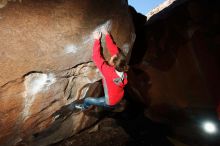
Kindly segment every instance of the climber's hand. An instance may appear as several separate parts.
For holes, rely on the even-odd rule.
[[[93,37],[94,39],[98,39],[98,41],[101,37],[101,32],[97,31],[96,31],[94,32],[93,33]]]
[[[101,30],[101,32],[105,35],[109,34],[109,33],[106,27],[102,27]]]

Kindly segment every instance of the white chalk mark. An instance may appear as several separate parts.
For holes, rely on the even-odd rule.
[[[49,75],[48,73],[46,84],[47,89],[49,87],[56,82],[56,79],[54,74],[50,73]]]
[[[109,20],[107,21],[103,24],[99,25],[95,30],[95,31],[99,31],[102,32],[104,30],[108,30],[106,31],[110,32],[112,28],[112,22],[113,21]]]
[[[92,42],[93,41],[93,37],[90,35],[83,38],[83,44],[87,44]]]
[[[93,34],[95,31],[102,32],[103,30],[104,29],[108,31],[109,33],[111,31],[112,27],[112,22],[113,21],[109,20],[104,23],[100,25],[93,30],[91,34],[83,38],[83,43],[84,45],[89,43],[93,42],[94,38],[93,40]]]
[[[83,38],[83,43],[81,44],[85,45],[89,43],[93,42],[94,38],[93,40],[93,34],[95,31],[102,32],[103,30],[104,29],[108,31],[109,32],[111,31],[112,27],[112,22],[113,21],[109,20],[104,23],[95,28],[93,32],[92,30],[92,33],[87,36]],[[78,49],[79,51],[79,46],[78,48],[73,44],[69,44],[65,46],[64,49],[65,53],[76,53],[77,51]]]
[[[40,91],[41,91],[45,84],[46,84],[47,76],[46,74],[36,73],[32,73],[34,74],[30,74],[29,77],[28,75],[25,81],[25,85],[28,97],[29,96],[30,96],[34,95]]]
[[[76,53],[78,49],[77,48],[76,46],[72,44],[69,44],[65,46],[64,49],[65,53]]]
[[[54,75],[52,74],[34,73],[31,74],[25,77],[25,81],[24,83],[25,85],[24,100],[23,118],[26,119],[28,118],[30,108],[35,100],[36,96],[35,95],[40,92],[48,90],[49,86],[56,82],[56,79]]]

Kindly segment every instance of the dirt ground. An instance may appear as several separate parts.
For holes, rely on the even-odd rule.
[[[144,116],[144,109],[140,105],[136,106],[132,105],[127,106],[125,110],[121,112],[115,112],[107,111],[101,120],[93,127],[86,129],[74,136],[64,140],[56,144],[50,146],[174,146],[167,137],[169,134],[168,128],[164,125],[158,124],[160,123],[155,123],[150,120]]]

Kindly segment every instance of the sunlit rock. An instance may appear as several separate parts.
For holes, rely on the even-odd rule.
[[[110,30],[115,41],[125,54],[129,57],[135,36],[133,29],[133,24],[130,17],[126,0],[113,0],[97,1],[83,0],[79,1],[65,0],[34,0],[8,1],[2,0],[0,3],[0,92],[0,145],[8,146],[21,145],[42,146],[57,142],[72,135],[94,123],[98,119],[82,113],[75,114],[64,107],[74,101],[81,99],[86,96],[100,96],[102,89],[101,83],[94,83],[102,79],[91,59],[93,40],[91,36],[92,32],[103,27]],[[108,59],[109,55],[105,47],[105,42],[102,38],[104,52],[104,56]]]

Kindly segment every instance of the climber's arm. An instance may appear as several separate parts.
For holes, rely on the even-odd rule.
[[[100,47],[101,49],[100,45],[100,41],[99,39],[95,39],[94,45],[93,48],[93,53],[92,58],[95,64],[100,71],[104,76],[106,76],[110,70],[110,67],[103,58],[100,52]]]
[[[101,68],[101,65],[105,62],[101,55],[100,50],[100,40],[96,39],[94,43],[93,49],[93,53],[92,58],[94,62],[98,68]]]
[[[118,52],[118,47],[117,47],[115,43],[114,45],[114,43],[110,35],[110,34],[107,33],[105,37],[106,43],[106,45],[112,57],[113,56],[117,54],[118,54],[119,50]]]

